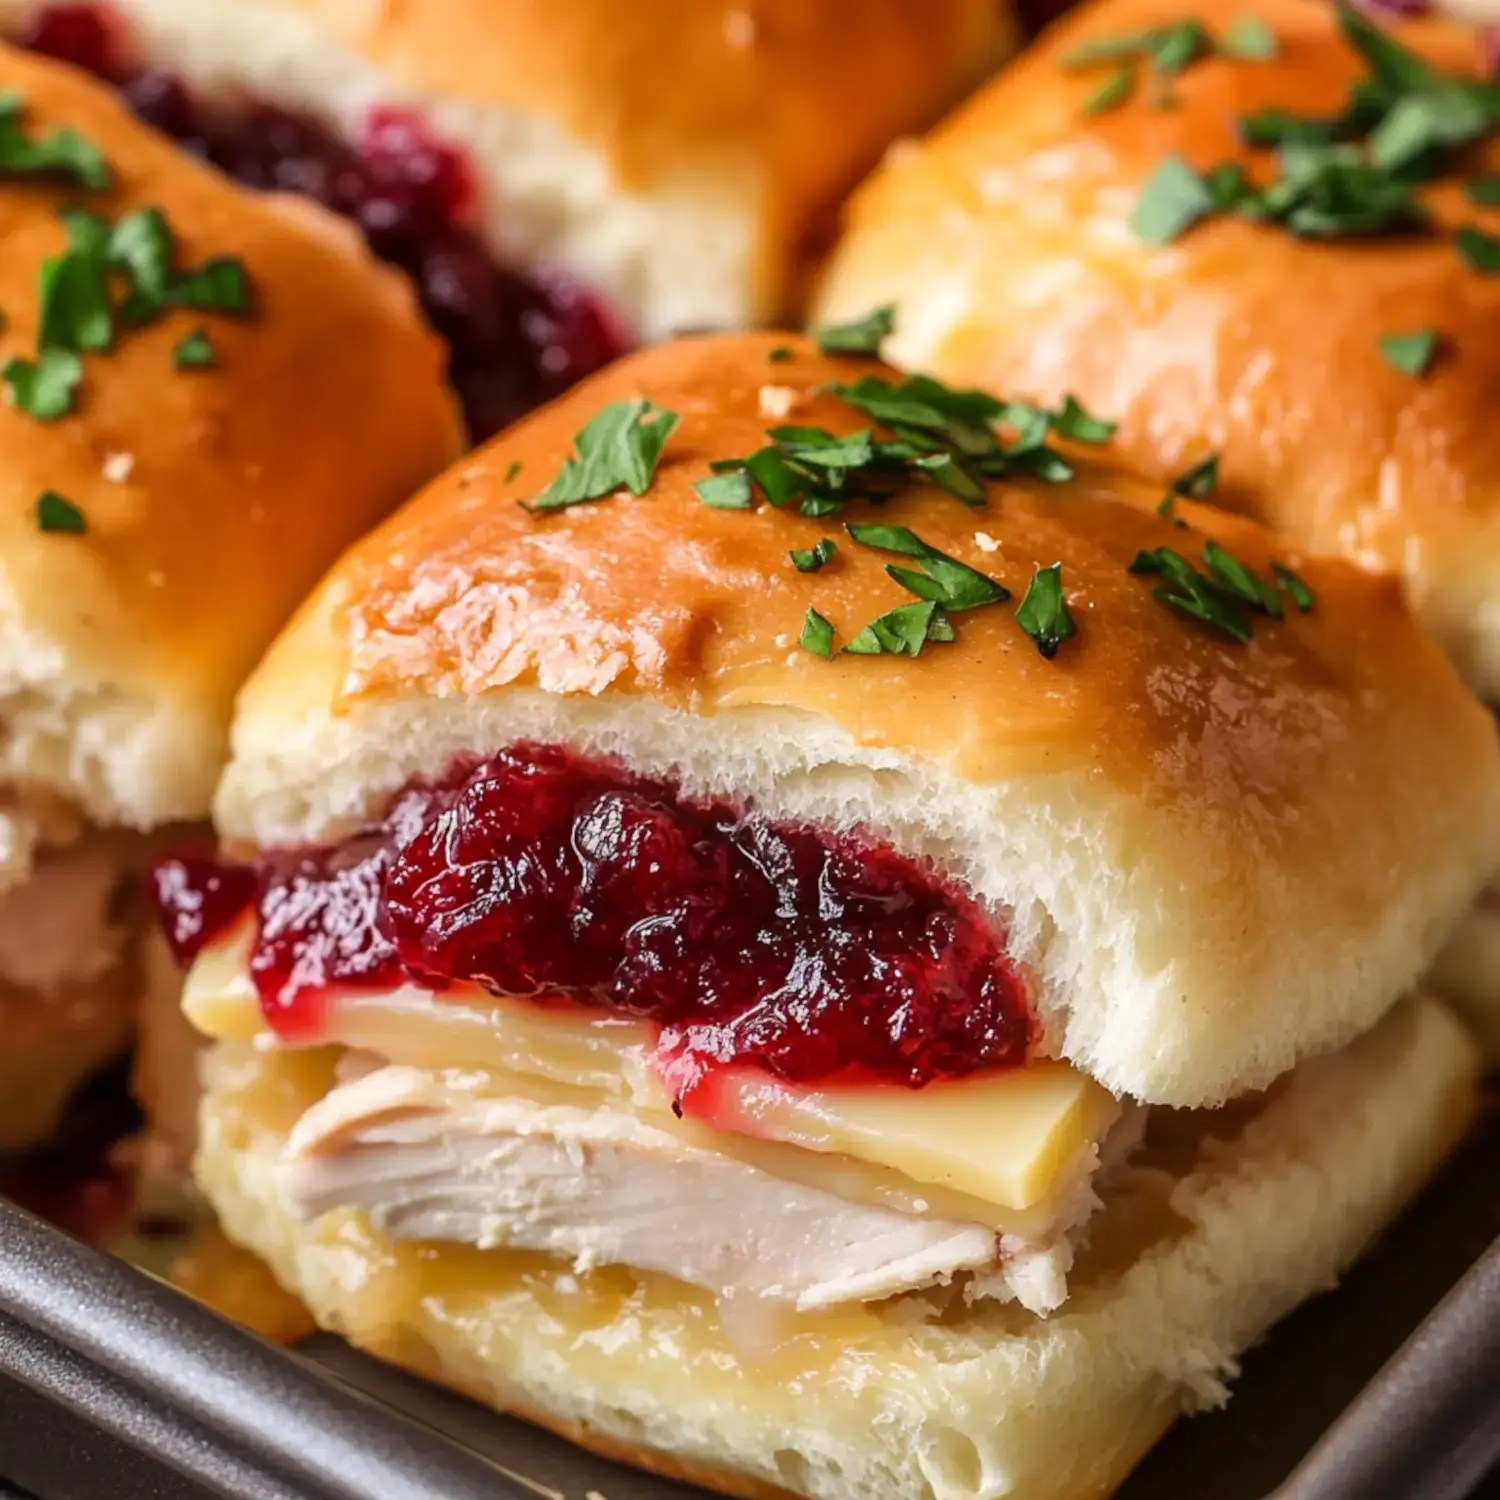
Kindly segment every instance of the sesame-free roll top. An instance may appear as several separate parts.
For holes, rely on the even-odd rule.
[[[1487,70],[1482,32],[1449,22],[1288,0],[1189,8],[1168,0],[1103,0],[1082,6],[924,141],[889,159],[855,198],[821,286],[818,315],[832,319],[895,303],[897,332],[884,351],[898,365],[1047,402],[1068,389],[1120,425],[1115,445],[1123,462],[1165,483],[1216,450],[1220,457],[1217,503],[1251,514],[1314,551],[1342,553],[1405,575],[1419,616],[1482,697],[1500,696],[1500,429],[1492,415],[1500,364],[1500,96]]]
[[[4,779],[28,798],[51,797],[98,823],[141,827],[205,815],[227,743],[232,696],[275,632],[340,548],[460,451],[456,409],[443,384],[441,348],[420,322],[408,287],[370,261],[351,233],[307,204],[245,192],[139,123],[105,88],[57,64],[3,47],[0,51],[0,234],[7,248],[0,266],[0,378],[0,587],[5,627],[0,659],[0,711],[5,721]]]
[[[757,337],[677,342],[627,360],[454,468],[341,560],[244,689],[216,816],[244,879],[222,881],[206,929],[226,929],[258,899],[251,965],[266,1016],[287,1036],[317,1040],[321,1004],[368,983],[588,998],[655,1025],[679,1096],[721,1063],[749,1062],[814,1084],[850,1068],[917,1086],[1049,1056],[1069,1059],[1115,1092],[1173,1104],[1208,1104],[1256,1087],[1369,1026],[1415,978],[1496,859],[1500,766],[1491,725],[1413,624],[1394,582],[1296,553],[1250,524],[1186,502],[1158,515],[1156,492],[1059,454],[1055,436],[1098,440],[1104,427],[1073,402],[1045,412],[902,377],[860,355],[825,357],[807,340]],[[206,938],[197,918],[177,935],[186,957]],[[868,328],[829,341],[860,348]]]

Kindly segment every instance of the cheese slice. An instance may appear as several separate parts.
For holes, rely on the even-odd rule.
[[[1020,1068],[910,1090],[890,1085],[803,1087],[742,1066],[716,1074],[707,1107],[693,1122],[729,1136],[775,1142],[884,1167],[913,1182],[1006,1208],[1024,1210],[1054,1199],[1089,1168],[1094,1148],[1120,1113],[1118,1104],[1102,1087],[1062,1062],[1042,1061]],[[641,1114],[672,1117],[672,1098],[652,1065],[655,1031],[648,1023],[577,1005],[494,996],[468,985],[437,993],[406,983],[393,989],[352,991],[330,996],[325,1030],[318,1041],[374,1053],[392,1062],[425,1069],[471,1068],[541,1080],[622,1101]],[[247,967],[252,930],[247,924],[204,950],[188,975],[182,1004],[189,1019],[201,1032],[226,1041],[268,1037]]]

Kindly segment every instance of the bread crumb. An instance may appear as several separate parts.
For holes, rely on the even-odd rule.
[[[975,541],[982,550],[988,553],[992,553],[1000,550],[1001,543],[986,532],[980,531],[975,533]]]
[[[110,482],[119,484],[125,482],[130,478],[135,462],[135,456],[127,452],[117,452],[106,455],[101,470],[103,477]]]
[[[800,398],[800,392],[794,387],[768,384],[759,389],[759,407],[761,416],[773,419],[782,419],[789,415]]]

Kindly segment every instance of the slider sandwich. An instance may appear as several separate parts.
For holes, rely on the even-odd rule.
[[[399,276],[376,265],[349,229],[303,202],[247,193],[138,123],[107,89],[61,65],[0,46],[0,445],[3,504],[0,508],[0,785],[0,1151],[46,1142],[79,1085],[129,1046],[146,977],[141,941],[150,924],[137,876],[164,836],[181,839],[185,823],[205,820],[226,749],[233,692],[336,552],[460,452],[459,415],[442,379],[442,354]],[[173,1015],[177,976],[167,960],[159,977]]]
[[[157,869],[164,927],[188,970],[185,1011],[210,1037],[195,1175],[230,1237],[262,1256],[322,1325],[389,1359],[616,1456],[740,1495],[1064,1497],[1107,1493],[1179,1411],[1218,1400],[1237,1354],[1355,1257],[1432,1170],[1468,1119],[1477,1062],[1467,1037],[1435,1002],[1402,998],[1494,864],[1500,839],[1500,757],[1491,722],[1412,622],[1396,582],[1303,554],[1245,521],[1185,502],[1178,521],[1154,513],[1155,491],[1058,450],[1109,431],[1076,401],[1043,410],[901,376],[868,356],[876,325],[805,339],[757,335],[675,343],[627,359],[460,464],[339,561],[244,689],[216,808],[221,854],[170,856]]]
[[[1247,19],[1238,5],[1179,7],[1166,0],[1105,0],[1084,6],[922,144],[891,158],[858,195],[821,289],[821,315],[833,319],[894,303],[895,331],[883,351],[899,365],[1047,403],[1070,391],[1118,424],[1114,452],[1161,487],[1253,515],[1310,550],[1343,554],[1404,577],[1420,618],[1484,702],[1500,703],[1500,440],[1493,399],[1500,386],[1500,84],[1486,71],[1475,31],[1433,19],[1380,23],[1331,5],[1272,0]],[[1489,891],[1434,974],[1500,1059],[1500,894]]]
[[[451,344],[451,373],[475,435],[482,438],[637,342],[688,328],[738,326],[784,314],[798,293],[811,242],[826,244],[834,206],[895,137],[930,124],[1005,54],[1014,33],[1007,0],[423,0],[402,4],[332,0],[111,0],[111,4],[0,0],[0,25],[22,44],[55,54],[110,79],[145,118],[246,183],[300,192],[357,221],[377,253],[411,273],[428,316]]]

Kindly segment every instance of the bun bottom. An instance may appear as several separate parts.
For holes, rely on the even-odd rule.
[[[1500,1066],[1500,910],[1488,903],[1493,899],[1488,893],[1470,909],[1432,967],[1427,983],[1457,1012],[1475,1036],[1488,1067]]]
[[[1308,1295],[1328,1287],[1424,1181],[1464,1129],[1473,1108],[1478,1058],[1468,1036],[1436,1002],[1412,1000],[1343,1052],[1306,1065],[1259,1098],[1210,1113],[1155,1112],[1143,1153],[1112,1190],[1074,1274],[1072,1299],[1048,1320],[997,1303],[966,1306],[958,1288],[815,1315],[771,1314],[723,1305],[677,1282],[612,1266],[584,1272],[540,1254],[389,1241],[356,1213],[337,1210],[308,1225],[292,1219],[278,1191],[277,1166],[287,1130],[332,1079],[333,1053],[260,1054],[225,1043],[208,1055],[196,1175],[230,1237],[263,1257],[323,1327],[392,1362],[546,1426],[600,1453],[738,1496],[900,1497],[938,1494],[949,1500],[1069,1500],[1109,1494],[1178,1414],[1221,1401],[1237,1355]]]

